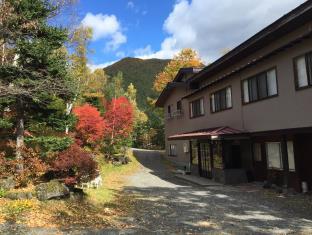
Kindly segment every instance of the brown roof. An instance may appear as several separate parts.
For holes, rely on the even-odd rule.
[[[231,128],[232,127],[222,126],[220,127],[216,127],[207,129],[203,129],[185,133],[180,134],[176,134],[168,137],[168,140],[184,140],[188,139],[207,138],[211,138],[211,136],[218,136],[233,135],[242,134],[246,133],[246,132]]]
[[[218,82],[222,81],[225,79],[229,78],[235,74],[236,74],[243,70],[253,66],[260,62],[269,58],[281,52],[293,47],[295,45],[303,41],[303,40],[311,38],[312,34],[312,31],[310,31],[305,34],[301,35],[293,40],[289,42],[266,54],[265,54],[253,59],[253,60],[249,61],[242,65],[233,69],[233,70],[218,77],[214,79],[210,79],[208,83],[205,85],[199,88],[184,96],[183,99],[188,98],[209,87],[213,85]]]

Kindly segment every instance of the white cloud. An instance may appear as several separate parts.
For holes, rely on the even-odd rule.
[[[87,65],[92,72],[97,69],[102,69],[115,63],[116,62],[118,61],[116,59],[115,61],[111,61],[99,64],[87,64]]]
[[[162,42],[161,47],[162,48],[158,51],[153,51],[150,45],[149,45],[144,48],[140,48],[135,50],[134,52],[134,56],[138,58],[145,59],[157,58],[161,59],[165,59],[172,58],[179,50],[175,48],[174,47],[176,43],[175,39],[173,38],[167,38]]]
[[[174,6],[173,10],[164,23],[164,29],[169,35],[164,40],[159,51],[143,55],[140,57],[147,58],[155,57],[160,58],[170,58],[177,51],[186,47],[190,47],[198,51],[205,62],[210,62],[221,56],[221,51],[225,48],[233,48],[256,33],[263,28],[294,8],[306,0],[283,0],[282,4],[278,1],[266,0],[258,1],[242,0],[238,1],[230,0],[193,0],[189,1],[185,0],[178,0]]]
[[[116,52],[115,56],[116,54],[116,57],[122,58],[126,56],[126,53],[123,51],[120,51]]]
[[[134,2],[130,1],[127,3],[127,7],[131,9],[133,9],[135,7]]]
[[[81,22],[83,26],[90,27],[93,29],[93,39],[91,40],[95,41],[101,39],[105,39],[109,41],[106,44],[106,49],[111,50],[116,50],[121,44],[126,43],[127,39],[127,38],[122,32],[122,28],[120,23],[115,15],[107,15],[99,14],[95,15],[91,13],[87,13],[83,20]]]
[[[119,48],[120,45],[123,44],[127,42],[127,37],[120,32],[116,32],[116,33],[112,35],[112,40],[109,41],[106,45],[106,49],[109,50],[113,50],[113,51]]]
[[[147,46],[143,48],[139,48],[134,51],[134,55],[135,57],[139,57],[147,55],[154,53],[153,52],[151,48],[151,45],[147,45]]]

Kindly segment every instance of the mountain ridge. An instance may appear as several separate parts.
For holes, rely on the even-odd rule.
[[[137,102],[139,107],[144,109],[148,106],[146,101],[147,97],[155,97],[156,93],[152,89],[155,78],[156,75],[163,70],[165,66],[169,63],[170,60],[160,59],[143,59],[130,57],[126,57],[118,61],[111,65],[104,68],[105,73],[111,77],[116,76],[118,72],[122,72],[124,80],[123,86],[125,90],[131,82],[137,90]]]

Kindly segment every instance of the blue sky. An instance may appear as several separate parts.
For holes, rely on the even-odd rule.
[[[89,67],[94,68],[101,68],[124,57],[155,58],[170,58],[184,47],[191,47],[197,51],[204,62],[209,63],[220,57],[224,50],[233,48],[263,28],[305,1],[306,0],[286,0],[280,1],[264,0],[260,1],[240,0],[80,0],[77,5],[78,19],[78,24],[82,24],[93,28],[94,36],[89,48],[95,52],[89,55]]]
[[[160,45],[166,34],[163,30],[163,23],[171,11],[175,2],[174,0],[159,0],[155,1],[143,0],[136,0],[132,1],[122,0],[92,0],[88,1],[84,0],[80,0],[78,7],[79,17],[82,21],[87,14],[100,15],[98,14],[111,16],[114,15],[120,24],[120,32],[127,38],[125,43],[121,43],[117,48],[107,49],[105,44],[109,41],[109,37],[110,36],[91,41],[90,47],[94,52],[89,57],[91,64],[106,64],[126,56],[135,56],[135,51],[145,48],[149,45],[156,50],[160,49]]]

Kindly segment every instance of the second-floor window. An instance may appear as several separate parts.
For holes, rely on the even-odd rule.
[[[250,78],[243,80],[242,86],[243,94],[243,103],[249,103],[264,99],[270,97],[276,96],[278,93],[277,86],[276,69],[272,69],[265,72],[259,74]]]
[[[231,87],[227,87],[212,94],[211,97],[211,112],[217,112],[231,108],[232,108],[232,96]]]
[[[204,99],[202,98],[196,100],[191,102],[190,105],[190,117],[193,118],[201,116],[205,115],[204,114]]]
[[[312,52],[311,52],[299,57],[297,57],[294,61],[295,75],[296,81],[296,88],[302,88],[312,86]]]

